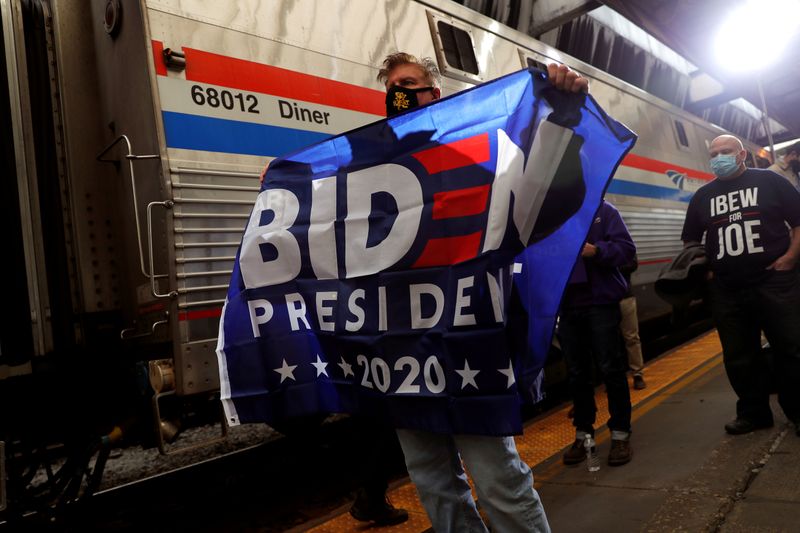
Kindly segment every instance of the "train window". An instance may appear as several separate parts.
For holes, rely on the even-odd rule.
[[[689,147],[689,141],[683,124],[680,121],[676,120],[674,122],[678,140],[681,146],[685,147]]]
[[[543,63],[536,60],[530,57],[526,57],[526,61],[527,67],[530,67],[538,69],[547,72],[547,66]]]
[[[541,54],[522,48],[518,48],[519,57],[523,68],[535,68],[547,72],[547,65],[553,62],[553,60]]]
[[[476,51],[476,44],[475,31],[482,32],[480,29],[463,22],[455,20],[428,9],[427,16],[439,68],[444,77],[451,78],[472,84],[479,83],[486,80],[480,75],[482,68],[477,58],[482,54],[480,48]]]
[[[466,31],[440,20],[437,23],[437,28],[445,58],[448,65],[459,70],[475,75],[479,73],[478,64],[470,34]]]

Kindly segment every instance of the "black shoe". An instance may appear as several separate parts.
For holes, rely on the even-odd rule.
[[[637,374],[633,376],[633,388],[636,390],[641,390],[646,388],[646,383],[642,375],[638,374]]]
[[[562,458],[564,465],[575,465],[586,459],[586,451],[583,440],[576,439],[569,449],[564,454]]]
[[[620,466],[630,462],[633,454],[629,439],[623,440],[612,439],[611,443],[611,447],[608,458],[608,462],[609,466]]]
[[[404,509],[394,507],[388,499],[384,499],[382,503],[371,505],[367,503],[366,499],[357,498],[350,510],[350,513],[356,520],[364,522],[373,522],[377,525],[381,526],[386,525],[394,525],[402,523],[408,520],[408,512]]]
[[[732,435],[738,435],[750,433],[758,429],[761,429],[773,427],[774,424],[772,420],[759,422],[754,422],[747,419],[737,417],[737,418],[728,423],[724,427],[726,432]]]

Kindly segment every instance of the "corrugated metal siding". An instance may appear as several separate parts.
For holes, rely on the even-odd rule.
[[[257,174],[172,168],[172,186],[175,205],[173,210],[176,271],[179,312],[220,308],[224,302],[237,249],[240,243],[242,233],[259,190]],[[192,321],[191,326],[186,328],[184,341],[215,337],[217,332],[213,323]]]
[[[636,244],[639,261],[655,261],[675,257],[683,247],[680,237],[685,217],[685,211],[674,209],[651,208],[628,206],[618,206],[621,214]]]

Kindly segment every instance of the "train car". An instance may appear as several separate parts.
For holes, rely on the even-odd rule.
[[[0,449],[12,474],[36,467],[36,450],[78,441],[84,456],[124,435],[158,445],[164,454],[175,450],[166,443],[175,432],[169,418],[208,411],[197,419],[206,423],[217,415],[219,382],[215,349],[220,313],[239,240],[259,188],[259,173],[272,158],[384,117],[384,90],[375,77],[385,55],[398,50],[435,58],[443,75],[444,96],[529,66],[563,62],[591,80],[591,93],[610,114],[638,133],[640,139],[615,176],[607,195],[618,206],[637,244],[641,268],[633,277],[643,321],[669,311],[653,296],[652,286],[660,268],[681,249],[680,232],[689,196],[711,178],[705,147],[721,129],[511,28],[448,0],[311,0],[277,1],[93,0],[89,3],[40,0],[0,0],[3,33],[2,64],[3,218],[10,261],[6,261],[6,298],[12,311],[0,330],[0,401],[19,407],[5,412],[0,427]]]

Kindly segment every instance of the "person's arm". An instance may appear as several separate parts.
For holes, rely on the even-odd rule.
[[[636,247],[621,217],[616,209],[611,208],[602,214],[605,226],[604,239],[593,243],[585,243],[582,255],[601,265],[608,266],[620,267],[629,263],[633,260],[636,254]]]
[[[634,254],[633,260],[619,267],[620,272],[625,276],[629,276],[638,269],[638,258],[636,254]]]
[[[695,194],[690,201],[682,229],[681,238],[684,244],[684,248],[692,246],[700,245],[704,231],[697,212],[697,195]]]
[[[800,258],[800,225],[791,229],[791,240],[790,245],[786,253],[774,261],[767,269],[773,269],[777,271],[785,271],[792,270],[797,264],[798,258]]]

